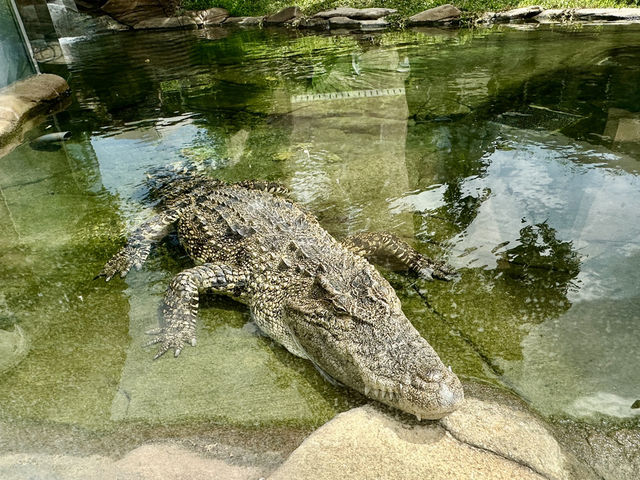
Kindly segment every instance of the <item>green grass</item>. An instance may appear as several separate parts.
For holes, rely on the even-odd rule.
[[[524,6],[539,5],[545,8],[580,8],[633,7],[640,6],[640,0],[490,0],[461,0],[457,1],[437,0],[182,0],[182,7],[188,10],[193,10],[220,7],[227,9],[232,16],[240,16],[264,15],[274,13],[287,6],[298,5],[306,15],[341,6],[346,6],[358,8],[375,7],[395,8],[401,16],[410,16],[423,10],[447,3],[452,3],[462,10],[470,14],[476,14],[488,11],[501,11]]]

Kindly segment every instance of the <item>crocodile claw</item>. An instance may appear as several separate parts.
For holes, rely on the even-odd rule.
[[[147,249],[142,249],[138,248],[133,245],[127,245],[112,257],[105,265],[103,269],[97,277],[104,277],[107,282],[119,274],[123,279],[129,273],[132,268],[140,270],[148,254]]]
[[[196,346],[196,338],[191,328],[179,327],[173,327],[170,325],[164,328],[158,328],[150,330],[144,333],[151,335],[157,335],[142,347],[147,347],[159,344],[161,345],[154,357],[154,360],[159,358],[172,349],[174,350],[174,357],[178,357],[182,351],[185,345]]]

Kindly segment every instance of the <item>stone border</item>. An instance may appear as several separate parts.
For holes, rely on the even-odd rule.
[[[59,108],[63,100],[69,96],[70,91],[69,86],[63,78],[52,74],[38,74],[13,83],[0,90],[0,157],[9,152],[15,145],[16,136],[19,140],[26,128],[34,126],[29,121],[40,115],[47,114]]]
[[[195,29],[213,26],[228,26],[253,27],[282,26],[303,29],[365,31],[386,29],[393,25],[402,26],[425,26],[492,25],[498,23],[531,23],[536,24],[561,23],[640,23],[640,8],[563,9],[545,9],[540,6],[530,6],[502,12],[487,12],[476,18],[463,18],[463,12],[452,4],[445,4],[416,14],[408,18],[397,18],[397,10],[385,8],[366,8],[362,9],[342,7],[320,12],[310,16],[304,16],[298,6],[287,7],[272,15],[252,17],[231,17],[226,9],[220,8],[213,8],[206,10],[184,12],[178,16],[145,18],[141,20],[133,20],[129,12],[120,12],[121,18],[114,12],[107,12],[127,25],[120,25],[125,30],[150,30]],[[388,20],[388,16],[396,16],[393,23]]]

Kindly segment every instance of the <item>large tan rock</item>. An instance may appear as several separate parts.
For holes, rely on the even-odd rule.
[[[554,439],[534,417],[505,406],[500,407],[477,400],[469,402],[444,423],[409,424],[400,422],[370,406],[358,408],[341,414],[315,432],[270,476],[269,480],[333,479],[337,478],[362,479],[416,479],[445,480],[469,478],[494,479],[566,479],[563,455]]]
[[[407,25],[426,25],[433,24],[452,23],[459,20],[461,13],[461,11],[450,3],[430,9],[426,10],[410,17],[407,21]]]
[[[527,412],[502,404],[468,398],[460,409],[441,420],[441,424],[458,440],[470,445],[492,452],[526,466],[550,479],[567,479],[564,456],[557,441],[540,421]]]
[[[26,120],[51,109],[63,98],[67,96],[69,89],[67,82],[59,76],[50,74],[40,74],[14,83],[0,90],[0,148],[4,145],[17,131]]]

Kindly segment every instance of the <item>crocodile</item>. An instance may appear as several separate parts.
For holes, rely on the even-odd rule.
[[[147,332],[155,337],[144,346],[160,344],[155,359],[172,349],[176,358],[186,346],[195,346],[199,294],[207,292],[225,294],[247,305],[258,328],[293,354],[310,361],[327,380],[349,387],[372,399],[414,415],[419,419],[438,419],[455,410],[464,399],[462,383],[406,318],[395,291],[371,263],[391,260],[427,279],[449,280],[457,274],[446,263],[429,259],[415,250],[398,237],[388,233],[359,233],[340,242],[321,227],[317,219],[286,196],[286,189],[278,184],[262,181],[227,183],[198,174],[182,174],[158,182],[153,189],[157,198],[158,213],[142,224],[131,234],[125,246],[109,260],[99,275],[108,281],[118,274],[123,277],[134,267],[140,270],[154,243],[162,239],[175,224],[180,242],[195,265],[180,272],[170,282],[163,301],[161,328]]]

